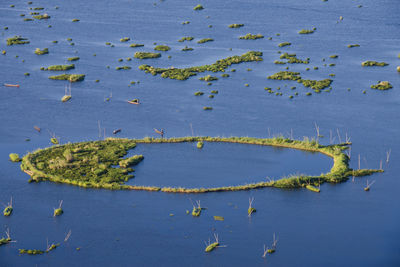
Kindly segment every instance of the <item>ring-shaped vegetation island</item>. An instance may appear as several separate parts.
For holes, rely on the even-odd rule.
[[[110,138],[103,140],[64,144],[37,150],[24,156],[21,163],[21,170],[30,175],[30,182],[50,181],[58,183],[62,183],[91,188],[101,188],[115,190],[136,190],[159,191],[174,193],[197,193],[231,191],[245,190],[268,187],[284,188],[289,189],[306,187],[311,190],[324,183],[339,183],[347,181],[351,177],[364,176],[383,171],[375,169],[350,169],[349,164],[349,157],[344,153],[352,143],[346,143],[330,145],[321,145],[315,139],[294,140],[282,137],[266,138],[236,137],[190,137],[168,138],[153,138],[147,137],[142,139],[130,139]],[[213,142],[236,143],[289,148],[325,154],[333,159],[333,165],[330,172],[318,176],[296,175],[275,180],[271,179],[249,184],[218,187],[204,188],[166,187],[128,185],[124,183],[133,177],[134,170],[132,167],[138,164],[145,158],[141,155],[137,155],[127,158],[122,158],[138,144],[183,143],[185,142]]]

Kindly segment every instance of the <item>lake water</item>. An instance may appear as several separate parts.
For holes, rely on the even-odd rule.
[[[5,0],[0,2],[0,50],[7,50],[7,55],[0,55],[0,83],[19,83],[21,88],[0,87],[0,203],[6,203],[13,196],[14,211],[11,217],[0,217],[0,232],[9,227],[15,243],[0,247],[0,266],[244,266],[400,266],[400,219],[399,174],[400,88],[399,73],[400,5],[396,0],[320,1],[271,0],[229,1],[201,1],[205,9],[197,12],[192,9],[199,1],[112,1],[74,0],[59,2],[40,0],[28,5],[26,0]],[[22,154],[50,145],[50,136],[55,135],[64,143],[99,139],[98,121],[108,137],[114,129],[121,128],[120,138],[140,138],[155,135],[153,128],[165,128],[167,137],[194,135],[205,136],[239,136],[266,137],[279,134],[296,138],[315,137],[315,122],[320,128],[322,144],[330,144],[330,131],[334,141],[344,140],[347,133],[353,143],[351,167],[358,168],[358,154],[362,168],[378,168],[382,159],[385,172],[367,178],[376,181],[369,193],[363,190],[367,177],[336,185],[323,184],[320,195],[307,190],[283,190],[268,188],[248,191],[198,194],[170,194],[155,192],[94,190],[52,183],[29,184],[27,175],[20,171],[19,165],[8,161],[9,152]],[[232,144],[206,144],[201,152],[189,144],[138,145],[131,153],[143,153],[146,158],[136,169],[132,183],[166,185],[198,185],[205,176],[209,185],[239,184],[269,176],[279,177],[298,172],[317,174],[328,171],[333,161],[326,156],[285,149]],[[197,79],[209,73],[200,74],[185,81],[165,79],[137,70],[140,64],[182,67],[210,64],[219,59],[242,54],[251,50],[263,51],[264,62],[238,64],[228,68],[229,78],[221,78],[220,73],[210,73],[220,78],[210,86]],[[306,96],[311,90],[295,82],[267,80],[267,76],[286,69],[286,65],[277,65],[272,62],[279,59],[278,51],[296,53],[299,58],[310,58],[310,64],[289,65],[289,71],[299,71],[305,79],[333,78],[332,91]],[[67,83],[47,79],[52,73],[39,69],[53,64],[68,64],[67,57],[79,56],[75,69],[68,73],[86,73],[85,81],[72,84],[72,99],[65,104],[60,101]],[[154,42],[172,47],[158,59],[140,60],[132,58],[136,51],[153,51]],[[40,256],[18,255],[18,248],[46,249],[46,238],[62,245],[50,253]],[[44,7],[51,19],[38,21],[24,21],[20,14],[31,17],[29,7]],[[222,246],[211,253],[204,253],[204,243],[217,232]],[[270,245],[274,232],[279,238],[277,252],[262,259],[263,244]],[[199,200],[206,209],[198,219],[186,214],[192,207],[190,200]],[[6,47],[6,39],[15,35],[27,36],[31,44]],[[376,92],[369,87],[381,80],[390,81],[394,89]],[[385,61],[389,66],[362,68],[360,63],[367,60]],[[56,219],[52,217],[53,210],[62,198],[65,213]],[[263,34],[266,38],[258,40],[238,40],[247,33]],[[247,218],[248,197],[254,197],[255,215]],[[34,55],[35,48],[49,48],[49,55]],[[298,30],[318,28],[312,35],[298,35]],[[283,93],[283,97],[267,93],[264,86]],[[139,98],[142,105],[128,105],[125,100]],[[185,36],[194,36],[194,41],[182,43],[176,41]],[[228,29],[231,23],[244,23],[241,29]],[[202,38],[214,38],[214,42],[196,44]],[[115,66],[132,66],[131,70],[116,71]],[[73,234],[67,243],[62,240],[71,228]],[[131,43],[145,44],[143,48],[128,48]],[[207,98],[212,90],[219,90],[214,99]],[[224,221],[214,221],[213,215],[224,216]],[[279,48],[281,42],[292,42],[291,46]],[[185,45],[193,47],[193,51],[181,52]],[[131,37],[131,42],[120,43],[122,37]],[[360,44],[359,48],[347,48],[347,44]],[[203,106],[213,106],[213,111],[204,111]],[[32,129],[36,125],[42,128],[41,134]],[[196,91],[206,92],[203,96],[193,96]],[[385,162],[389,149],[391,153],[389,164]],[[328,57],[334,54],[340,55],[336,60]],[[112,93],[111,101],[103,101]],[[141,83],[129,86],[132,80]],[[116,47],[106,46],[109,41]],[[73,24],[74,17],[81,20]],[[66,38],[72,38],[73,46]]]

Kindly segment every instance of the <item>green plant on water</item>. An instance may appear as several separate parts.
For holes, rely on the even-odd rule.
[[[215,40],[211,38],[205,38],[200,40],[196,43],[200,44],[213,41]]]
[[[206,245],[205,252],[210,252],[214,250],[215,248],[220,247],[219,241],[218,239],[218,235],[214,233],[214,236],[215,240],[212,244],[209,238],[208,243],[205,242]]]
[[[282,71],[270,76],[268,76],[268,79],[279,80],[289,80],[296,81],[303,84],[305,87],[309,87],[315,90],[321,90],[331,85],[332,81],[331,79],[326,79],[318,81],[316,80],[308,80],[302,79],[299,72],[283,71]]]
[[[9,46],[19,44],[28,44],[31,42],[26,38],[24,38],[20,36],[13,36],[15,37],[8,38],[7,41],[7,45]]]
[[[33,19],[29,18],[24,18],[23,21],[33,21]]]
[[[56,209],[54,209],[53,216],[54,217],[55,217],[59,216],[63,214],[63,212],[62,205],[63,201],[62,199],[59,203],[59,207]]]
[[[373,89],[382,90],[387,90],[393,88],[393,86],[389,83],[391,82],[385,81],[380,81],[375,85],[371,85],[372,90]]]
[[[11,238],[9,229],[7,229],[6,233],[6,237],[4,237],[0,238],[0,246],[8,244],[13,241],[12,240]]]
[[[218,80],[218,78],[214,76],[209,75],[205,75],[207,76],[201,77],[198,79],[204,81],[210,82],[208,81],[213,81]]]
[[[329,57],[334,59],[339,57],[337,56],[339,55],[334,54],[336,55],[330,55]]]
[[[279,44],[278,43],[278,47],[282,47],[289,46],[292,44],[289,42],[284,42]]]
[[[133,48],[142,47],[145,45],[143,44],[139,44],[133,43],[132,45],[131,43],[129,47]]]
[[[124,37],[120,39],[120,42],[126,42],[130,41],[130,37]]]
[[[205,9],[204,8],[201,4],[197,4],[199,5],[196,5],[193,9],[197,11]]]
[[[144,159],[143,155],[136,155],[129,158],[125,159],[119,161],[119,166],[122,168],[126,168],[137,165],[138,164]]]
[[[286,64],[286,62],[276,60],[272,63],[277,64]]]
[[[219,60],[213,64],[186,68],[179,69],[174,67],[166,68],[158,68],[148,65],[140,65],[139,69],[144,71],[153,75],[161,74],[161,77],[166,78],[181,80],[185,80],[192,76],[196,75],[199,73],[207,71],[216,72],[224,72],[226,68],[227,68],[233,64],[238,64],[243,62],[262,61],[262,52],[255,51],[251,51],[239,56],[234,56]],[[234,72],[233,68],[231,71]]]
[[[224,221],[224,217],[220,216],[213,216],[214,220],[219,221]]]
[[[253,34],[249,33],[243,36],[240,36],[239,39],[246,40],[253,40],[260,39],[264,38],[264,36],[260,34]]]
[[[197,142],[197,145],[196,145],[198,149],[202,149],[204,145],[205,144],[201,141]]]
[[[34,10],[44,10],[44,7],[36,7],[34,8],[33,9]],[[31,9],[33,8],[29,8]]]
[[[306,184],[306,189],[307,189],[311,191],[319,193],[320,192],[320,188],[318,187],[316,187],[310,184],[308,184],[307,186]]]
[[[161,51],[169,51],[171,48],[169,46],[165,45],[156,45],[158,46],[154,47],[154,50]]]
[[[218,94],[218,90],[213,90],[212,89],[211,94]]]
[[[225,78],[230,77],[230,75],[226,73],[222,74],[221,73],[221,77]]]
[[[369,61],[365,61],[361,64],[363,67],[368,66],[379,66],[381,67],[389,65],[389,64],[385,62]]]
[[[287,61],[287,63],[294,64],[309,64],[309,59],[304,60],[296,58],[296,54],[290,54],[285,52],[285,53],[280,55],[280,59],[286,59]]]
[[[39,20],[45,19],[49,19],[51,17],[47,14],[42,14],[44,15],[37,15],[32,17]]]
[[[70,100],[72,97],[71,95],[64,95],[61,99],[62,102],[66,102]]]
[[[270,254],[274,253],[276,250],[276,246],[278,241],[279,240],[275,238],[275,232],[273,235],[273,242],[271,246],[271,248],[267,247],[264,243],[264,252],[262,256],[264,258],[266,257],[267,253]]]
[[[328,65],[331,67],[332,67],[336,65],[337,64],[332,63]]]
[[[310,30],[306,29],[303,29],[298,32],[300,34],[311,34],[315,32],[316,28],[314,28]]]
[[[66,64],[64,65],[52,65],[46,68],[44,68],[44,70],[51,71],[64,71],[76,68],[74,64]]]
[[[144,52],[136,52],[134,55],[135,58],[142,59],[157,58],[161,57],[161,54],[160,53]]]
[[[194,37],[188,36],[186,37],[182,37],[182,38],[178,40],[178,42],[191,41],[195,38]]]
[[[159,191],[171,193],[201,193],[245,190],[268,187],[285,188],[301,188],[308,184],[339,183],[347,181],[352,176],[358,177],[383,172],[383,170],[366,169],[354,170],[349,167],[349,158],[344,152],[351,143],[347,143],[323,146],[314,139],[294,140],[280,136],[272,138],[232,137],[227,138],[219,137],[196,137],[164,138],[125,139],[109,138],[105,140],[60,145],[38,150],[24,156],[21,165],[21,169],[30,175],[30,182],[48,181],[92,188],[101,188],[113,190],[136,190]],[[159,187],[153,186],[139,186],[123,184],[133,177],[130,173],[133,169],[114,168],[129,149],[133,148],[139,143],[149,144],[195,142],[207,142],[220,142],[235,143],[282,147],[322,153],[332,158],[334,164],[329,172],[318,176],[296,175],[285,177],[275,181],[271,180],[242,185],[207,188]],[[70,163],[63,154],[68,149],[72,152],[73,159]],[[41,165],[39,170],[39,162]]]
[[[79,22],[81,20],[79,19],[72,19],[72,22]]]
[[[23,160],[19,157],[19,154],[15,153],[10,153],[9,156],[10,161],[15,162],[19,162]]]
[[[193,51],[194,49],[190,47],[186,46],[180,50],[183,51]]]
[[[71,57],[66,60],[70,61],[77,61],[81,58],[79,57]]]
[[[190,24],[190,21],[184,21],[180,24],[185,25]]]
[[[350,44],[346,46],[349,48],[357,47],[361,47],[360,46],[359,44]]]
[[[41,255],[45,253],[45,251],[34,249],[19,249],[19,254],[23,254],[36,255]]]
[[[13,211],[12,198],[11,196],[10,202],[6,205],[4,210],[3,211],[3,215],[7,217],[11,215]]]
[[[203,208],[201,207],[200,200],[197,200],[196,203],[196,205],[192,202],[193,207],[192,212],[192,216],[195,217],[199,217],[201,213],[201,211]]]
[[[2,50],[2,55],[6,55],[6,51],[4,50]]]
[[[52,137],[50,140],[52,144],[59,144],[59,142],[57,138],[56,137]]]
[[[254,197],[250,198],[249,197],[249,201],[248,214],[249,218],[252,214],[252,213],[256,212],[256,209],[252,207],[252,205],[254,201]]]
[[[204,109],[202,110],[213,110],[213,108],[208,106],[206,106],[202,108]]]
[[[204,92],[198,91],[193,94],[196,96],[200,96],[204,94]]]
[[[227,27],[232,28],[240,28],[244,26],[244,24],[231,24]]]
[[[85,76],[84,74],[62,74],[60,75],[50,76],[49,79],[58,80],[66,80],[71,82],[75,82],[82,81],[84,80]]]
[[[132,68],[129,66],[118,66],[117,65],[116,70],[128,70]]]

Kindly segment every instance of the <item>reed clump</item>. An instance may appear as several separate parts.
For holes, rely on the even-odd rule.
[[[161,57],[161,54],[160,53],[144,52],[136,52],[134,55],[134,57],[140,59],[144,59],[157,58]]]
[[[42,51],[40,48],[36,48],[34,53],[38,55],[42,55],[50,53],[49,52],[48,48],[44,48]]]
[[[243,36],[240,36],[239,39],[246,40],[252,40],[261,39],[265,37],[261,34],[253,34],[249,33]]]
[[[76,68],[74,64],[66,64],[64,65],[52,65],[48,67],[43,69],[43,70],[52,71],[65,71]]]
[[[227,27],[232,28],[240,28],[244,26],[244,24],[231,24]]]
[[[213,41],[215,40],[211,38],[205,38],[200,40],[196,43],[200,44]]]
[[[168,46],[166,45],[156,45],[158,46],[154,47],[154,50],[161,51],[168,51],[172,49]]]
[[[22,161],[22,160],[19,155],[20,154],[14,153],[10,153],[9,156],[10,161],[14,162],[18,162]]]
[[[66,80],[71,82],[75,82],[82,81],[84,80],[85,76],[84,74],[62,74],[60,75],[50,76],[49,79],[56,80]]]
[[[385,62],[369,61],[365,61],[360,64],[364,67],[369,66],[379,66],[381,67],[389,65],[389,64]]]
[[[13,36],[15,37],[8,38],[7,41],[7,45],[9,46],[19,44],[28,44],[31,42],[28,39],[20,36]]]
[[[371,85],[372,90],[373,89],[382,90],[388,90],[394,87],[389,83],[391,82],[385,81],[379,81],[381,82],[377,82],[379,83],[375,85]]]

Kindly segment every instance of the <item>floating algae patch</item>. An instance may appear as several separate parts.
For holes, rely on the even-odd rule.
[[[7,45],[9,46],[19,44],[28,44],[31,42],[28,39],[20,36],[13,36],[15,37],[8,38],[7,41]]]
[[[171,48],[169,46],[165,45],[156,45],[158,46],[154,47],[154,50],[161,51],[169,51]]]
[[[304,60],[300,59],[296,57],[296,54],[290,54],[285,52],[285,53],[280,56],[280,59],[286,59],[288,64],[309,64],[309,60],[308,59]]]
[[[264,38],[264,36],[260,34],[253,34],[249,33],[243,36],[240,36],[239,39],[246,40],[253,40],[260,39]]]
[[[112,189],[145,190],[169,192],[195,193],[245,190],[266,187],[289,188],[301,188],[309,184],[315,186],[326,182],[333,183],[345,182],[350,176],[363,176],[383,171],[366,169],[358,170],[349,169],[349,157],[343,152],[348,148],[348,144],[342,144],[323,146],[316,141],[306,138],[302,141],[279,137],[267,139],[262,139],[246,137],[232,137],[228,138],[212,137],[186,137],[165,139],[147,138],[141,139],[120,139],[110,138],[106,140],[69,144],[38,150],[23,157],[21,169],[32,177],[29,181],[43,181],[47,180],[87,187]],[[146,160],[136,168],[137,177],[132,185],[126,183],[131,177],[132,168],[115,168],[131,148],[138,145],[134,152],[146,155]],[[321,163],[305,159],[304,155],[313,155],[305,151],[318,152],[333,159],[334,164],[329,172],[320,175],[298,174],[289,176],[279,179],[282,174],[315,172],[321,174]],[[247,153],[244,161],[243,151],[232,151],[231,148],[250,148],[262,150],[262,155],[255,158],[251,153]],[[278,162],[278,155],[283,155],[281,163],[290,162],[287,166],[276,175],[272,171]],[[243,168],[243,164],[253,164],[258,162],[262,166],[256,175],[254,166]],[[199,141],[208,142],[206,149],[198,150],[194,144]],[[299,153],[304,156],[291,161],[291,153]],[[181,146],[190,149],[191,156],[181,152]],[[265,152],[268,148],[275,153],[270,157],[266,157]],[[176,174],[177,171],[191,171],[180,176]],[[294,162],[298,165],[294,169],[287,168]],[[231,164],[229,168],[220,165],[224,162]],[[277,180],[265,179],[266,176],[279,178]],[[301,169],[308,164],[312,165],[310,169]],[[148,153],[153,146],[155,153]],[[247,173],[235,179],[243,171]],[[220,155],[221,151],[227,155]],[[171,164],[182,164],[177,166]],[[140,182],[135,181],[140,178]],[[166,165],[165,160],[169,161]]]
[[[227,26],[230,28],[240,28],[244,26],[244,24],[231,24]]]
[[[177,68],[173,67],[167,68],[158,68],[148,65],[140,65],[139,69],[144,71],[153,75],[161,74],[161,77],[166,78],[181,80],[185,80],[192,76],[196,75],[199,73],[207,71],[216,72],[224,72],[227,68],[233,64],[238,64],[244,62],[262,61],[262,52],[255,51],[251,51],[239,56],[234,56],[219,60],[212,64],[186,68]]]
[[[160,53],[144,52],[136,52],[134,55],[134,57],[140,59],[144,59],[157,58],[161,57],[161,54]]]
[[[182,37],[182,38],[178,40],[178,42],[191,41],[195,38],[193,37],[190,36],[186,37]]]
[[[35,54],[40,55],[48,54],[49,52],[48,48],[45,48],[41,50],[40,48],[36,48],[35,50]]]
[[[71,57],[66,60],[70,61],[77,61],[81,58],[79,57]]]
[[[129,47],[133,48],[142,47],[144,46],[144,44],[140,44],[134,43],[132,45],[131,43]]]
[[[46,68],[43,68],[43,70],[52,71],[64,71],[76,68],[74,64],[67,64],[65,65],[52,65]]]
[[[203,10],[204,8],[201,4],[197,4],[199,5],[196,5],[193,9],[197,11]]]
[[[306,29],[303,29],[298,32],[300,34],[311,34],[315,32],[316,30],[316,28],[314,28],[310,30]]]
[[[369,61],[365,61],[360,64],[364,67],[369,66],[379,66],[381,67],[389,65],[389,64],[385,62]]]
[[[205,38],[200,40],[196,43],[200,44],[208,42],[211,42],[215,40],[211,38]]]
[[[42,15],[36,15],[32,17],[39,20],[46,19],[50,19],[51,18],[48,14],[44,14]]]
[[[49,76],[49,79],[56,80],[66,80],[71,82],[75,82],[82,81],[84,80],[85,76],[84,74],[60,74],[62,75]]]
[[[302,79],[299,72],[283,71],[282,71],[267,77],[268,79],[277,80],[288,80],[297,81],[298,83],[302,83],[305,87],[309,87],[313,89],[318,92],[323,89],[327,88],[331,85],[332,81],[331,79],[315,80],[310,80]]]
[[[389,83],[391,82],[385,81],[379,81],[381,82],[377,82],[379,83],[375,85],[371,85],[372,90],[373,89],[382,90],[388,90],[394,87]]]
[[[278,47],[282,47],[289,46],[292,44],[289,42],[284,42],[279,44],[278,43]]]

